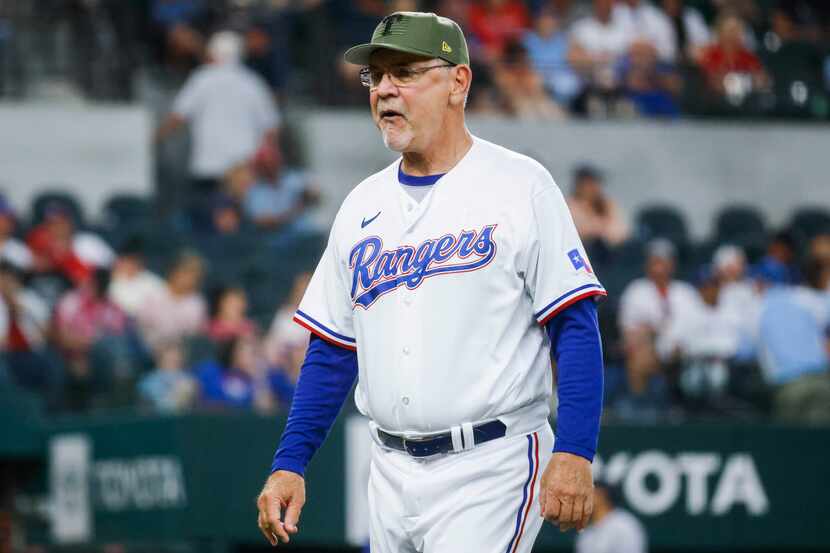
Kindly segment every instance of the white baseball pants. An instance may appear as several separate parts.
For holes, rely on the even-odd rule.
[[[402,452],[386,449],[373,442],[369,482],[370,553],[530,553],[542,524],[538,499],[541,476],[552,454],[554,436],[550,426],[546,423],[535,432],[492,440],[467,451],[437,455],[425,458],[414,458]]]

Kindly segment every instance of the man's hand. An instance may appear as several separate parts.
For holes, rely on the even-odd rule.
[[[273,547],[281,541],[286,544],[290,541],[289,534],[295,534],[299,531],[297,526],[302,508],[305,502],[305,485],[303,477],[293,472],[278,470],[270,475],[257,499],[258,515],[258,525],[263,534]]]
[[[575,527],[579,532],[587,526],[593,510],[593,479],[590,462],[585,458],[565,452],[556,452],[552,457],[542,476],[539,498],[543,518],[558,526],[563,532]]]

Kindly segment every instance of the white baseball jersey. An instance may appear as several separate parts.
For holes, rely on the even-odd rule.
[[[417,202],[401,189],[398,179],[399,160],[360,183],[345,199],[335,219],[328,243],[294,319],[326,340],[357,351],[359,372],[356,402],[359,410],[384,430],[415,435],[444,431],[455,425],[501,418],[512,435],[533,432],[547,421],[552,388],[548,340],[542,324],[566,306],[582,298],[606,294],[590,266],[562,194],[547,170],[534,160],[475,137],[471,150]]]

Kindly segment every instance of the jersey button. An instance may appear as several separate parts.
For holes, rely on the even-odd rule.
[[[404,396],[401,398],[401,402],[405,405],[409,405],[410,401],[410,398],[406,396]]]
[[[410,351],[410,349],[408,346],[404,346],[402,350],[402,351],[404,355],[409,355]]]

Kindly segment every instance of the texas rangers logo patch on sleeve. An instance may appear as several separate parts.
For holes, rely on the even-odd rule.
[[[593,274],[591,267],[587,261],[580,253],[577,249],[573,249],[567,253],[568,256],[575,270],[585,269],[588,273]]]
[[[383,240],[377,236],[370,236],[357,243],[352,249],[349,256],[349,268],[353,271],[352,276],[351,298],[355,307],[369,308],[379,297],[404,285],[410,289],[415,289],[428,277],[475,271],[487,266],[495,257],[497,248],[493,236],[497,225],[488,225],[479,230],[463,231],[458,234],[446,234],[438,238],[426,240],[416,246],[403,245],[393,250],[383,250]]]

